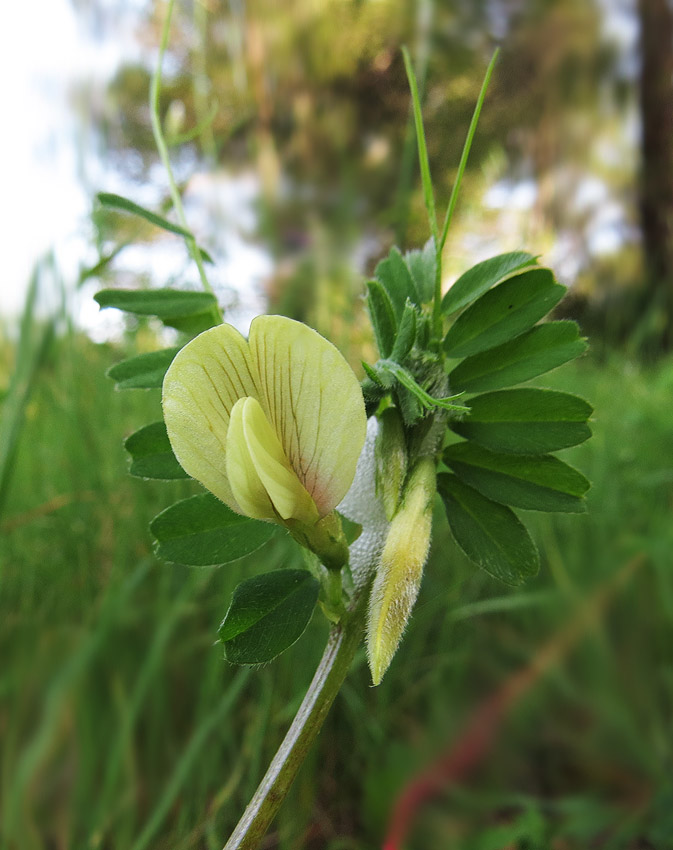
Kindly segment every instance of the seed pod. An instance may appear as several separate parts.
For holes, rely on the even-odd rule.
[[[436,468],[433,458],[425,457],[420,459],[412,470],[404,490],[402,502],[391,523],[374,581],[370,597],[367,636],[367,652],[374,686],[379,684],[396,651],[416,600],[430,544],[433,500],[436,490]]]

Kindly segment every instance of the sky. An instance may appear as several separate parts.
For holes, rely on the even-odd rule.
[[[68,96],[71,83],[85,76],[102,79],[114,68],[118,59],[113,45],[94,45],[81,31],[72,5],[66,0],[42,0],[37,3],[10,3],[3,11],[3,25],[0,29],[0,77],[3,81],[4,131],[0,137],[0,161],[3,165],[3,202],[0,206],[0,231],[4,248],[2,280],[0,284],[0,315],[11,316],[20,311],[27,283],[35,260],[55,245],[59,262],[67,273],[75,270],[82,247],[82,233],[90,202],[78,180],[76,147],[73,143],[74,127]]]
[[[89,222],[93,190],[110,191],[133,195],[142,203],[148,203],[147,197],[138,197],[139,188],[120,185],[119,178],[95,153],[95,145],[76,142],[78,120],[70,101],[76,83],[86,80],[88,85],[103,87],[121,62],[141,57],[140,48],[134,37],[134,27],[147,0],[113,0],[113,10],[97,28],[76,13],[72,0],[40,0],[36,3],[11,3],[3,12],[4,25],[0,30],[0,75],[5,82],[0,157],[2,166],[3,201],[0,205],[0,231],[3,249],[3,269],[0,281],[0,316],[12,319],[19,313],[33,265],[46,252],[53,248],[66,281],[75,281],[80,265],[96,261],[92,253]],[[228,280],[236,280],[241,291],[254,291],[271,271],[270,258],[246,239],[255,229],[241,214],[245,206],[251,210],[256,196],[250,175],[230,180],[218,173],[210,184],[197,173],[191,183],[193,227],[203,213],[228,225],[218,230],[223,243],[215,281],[225,288]],[[625,56],[633,56],[637,33],[630,4],[621,0],[603,0],[607,34],[621,43]],[[173,241],[157,249],[149,261],[147,253],[128,251],[126,261],[140,271],[150,261],[159,280],[165,277],[164,268],[182,248]],[[534,185],[499,185],[484,198],[486,204],[511,210],[514,198],[529,207]],[[81,323],[91,329],[100,321],[90,295],[79,307]],[[597,243],[614,250],[615,227],[610,221],[597,231]],[[244,306],[240,324],[244,327],[264,305],[257,297]],[[597,186],[592,187],[602,214],[606,207]],[[84,170],[90,185],[86,187],[80,178]]]

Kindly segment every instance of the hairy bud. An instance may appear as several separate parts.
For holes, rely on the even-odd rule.
[[[396,512],[399,504],[401,492],[407,469],[407,454],[405,437],[401,418],[396,408],[390,406],[382,414],[379,421],[379,430],[376,440],[376,491],[384,506],[387,520],[391,520]]]
[[[433,458],[425,457],[419,460],[411,471],[403,493],[402,502],[391,523],[371,591],[367,633],[367,648],[370,668],[374,685],[379,684],[396,651],[416,600],[430,544],[433,499],[436,491],[436,470]]]

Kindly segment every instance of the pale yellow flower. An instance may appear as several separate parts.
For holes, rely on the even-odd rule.
[[[366,422],[363,398],[357,378],[339,351],[318,333],[298,322],[279,316],[260,316],[252,322],[248,341],[231,325],[223,324],[201,333],[178,353],[164,379],[162,400],[167,430],[174,453],[185,471],[238,513],[282,524],[305,535],[333,511],[350,487],[365,436]]]

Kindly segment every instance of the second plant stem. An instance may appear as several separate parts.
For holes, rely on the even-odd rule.
[[[320,663],[299,709],[287,733],[258,788],[235,829],[223,850],[256,850],[285,798],[310,748],[318,734],[329,710],[348,672],[362,636],[366,609],[366,593],[361,592],[339,623],[331,627],[327,644]]]

